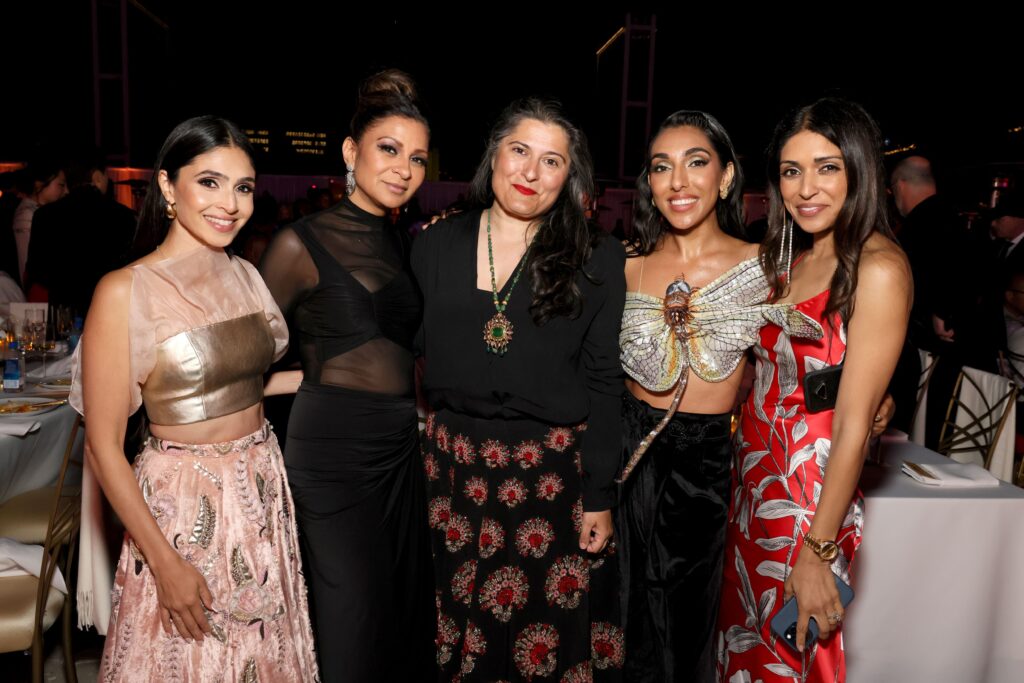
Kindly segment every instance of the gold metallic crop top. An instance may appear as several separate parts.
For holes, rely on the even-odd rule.
[[[155,365],[142,389],[142,396],[150,421],[160,425],[189,424],[237,412],[261,401],[263,397],[263,374],[273,358],[274,340],[268,323],[263,313],[254,313],[242,317],[179,333],[157,344]]]
[[[150,421],[163,426],[190,424],[234,413],[260,402],[263,397],[263,376],[272,361],[280,357],[287,346],[287,330],[280,312],[255,268],[246,262],[205,247],[171,259],[131,267],[132,279],[129,319],[130,413],[144,403]],[[70,403],[83,414],[80,362],[81,347],[89,343],[86,334],[75,355]]]

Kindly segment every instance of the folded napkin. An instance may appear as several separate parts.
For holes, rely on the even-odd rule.
[[[46,362],[45,367],[36,368],[26,373],[29,378],[36,379],[63,377],[70,376],[73,362],[73,356],[69,355],[56,360]]]
[[[17,436],[21,437],[39,429],[42,424],[37,421],[31,420],[2,418],[0,421],[0,434]]]
[[[920,483],[932,486],[954,488],[980,488],[995,487],[999,485],[999,480],[981,467],[974,464],[953,462],[937,464],[930,463],[926,464],[904,461],[902,467],[903,472]]]
[[[43,557],[43,547],[38,545],[28,545],[20,543],[8,538],[0,538],[0,577],[24,575],[39,576]],[[52,586],[66,595],[67,589],[64,578],[58,567],[54,572],[52,579]]]

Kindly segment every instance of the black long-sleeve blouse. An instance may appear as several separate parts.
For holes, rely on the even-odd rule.
[[[482,337],[485,324],[495,313],[492,292],[478,289],[476,255],[481,211],[475,210],[438,222],[415,240],[411,263],[424,297],[424,314],[419,347],[425,358],[424,392],[432,409],[445,408],[474,417],[503,419],[530,418],[561,425],[587,423],[583,449],[583,504],[586,511],[606,510],[615,504],[614,478],[621,458],[621,397],[625,387],[619,359],[618,337],[625,297],[624,248],[609,236],[600,237],[585,268],[591,279],[579,274],[576,281],[584,299],[581,314],[575,318],[557,317],[538,327],[528,311],[532,299],[527,274],[522,277],[505,312],[515,328],[507,353],[502,357],[489,353]],[[498,295],[504,300],[512,279]]]

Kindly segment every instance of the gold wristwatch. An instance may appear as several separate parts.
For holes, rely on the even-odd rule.
[[[804,545],[814,551],[822,561],[831,563],[839,556],[839,547],[834,541],[822,540],[818,539],[806,534],[803,538]]]

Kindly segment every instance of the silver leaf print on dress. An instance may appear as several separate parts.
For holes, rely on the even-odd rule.
[[[770,588],[763,592],[760,599],[758,609],[758,618],[757,625],[759,630],[763,628],[769,617],[775,604],[776,600],[777,588]]]
[[[809,444],[800,449],[791,455],[787,474],[787,478],[792,477],[796,472],[800,465],[807,462],[816,456],[816,452],[814,446]]]
[[[719,683],[752,683],[755,679],[780,683],[784,681],[842,680],[841,638],[814,645],[802,656],[780,644],[769,623],[781,606],[783,588],[805,529],[816,511],[829,458],[832,412],[807,413],[799,386],[804,373],[838,364],[845,353],[845,331],[837,323],[824,343],[810,342],[780,327],[765,326],[754,352],[757,359],[753,390],[747,400],[741,422],[743,444],[738,443],[734,467],[737,495],[733,496],[729,516],[726,577],[718,639]],[[849,559],[859,541],[863,510],[856,494],[836,539],[842,550],[832,569],[838,574],[848,574]],[[815,309],[825,305],[828,297],[819,295],[796,305],[800,311],[826,318]],[[761,597],[754,606],[751,591]]]
[[[773,349],[776,353],[776,361],[778,368],[779,402],[789,397],[797,389],[797,369],[795,356],[787,333],[780,333]]]
[[[778,580],[780,583],[784,583],[788,574],[788,565],[782,563],[777,561],[769,560],[765,560],[758,564],[756,570],[758,574]]]
[[[795,543],[793,538],[786,536],[780,536],[764,539],[758,539],[755,541],[757,545],[767,551],[772,552],[794,545]]]

